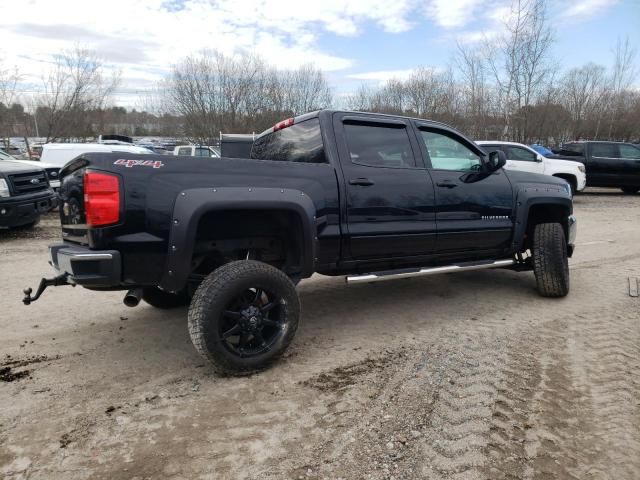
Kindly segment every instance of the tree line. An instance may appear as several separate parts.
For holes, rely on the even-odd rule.
[[[619,40],[613,49],[611,67],[591,63],[567,69],[551,54],[555,34],[548,21],[545,0],[514,0],[511,11],[497,35],[488,35],[478,44],[459,43],[451,62],[445,69],[418,67],[405,79],[392,79],[379,86],[365,84],[345,98],[335,98],[325,74],[311,64],[288,70],[278,69],[253,54],[226,55],[216,51],[207,51],[184,58],[171,67],[169,74],[142,101],[142,109],[129,110],[112,105],[115,91],[121,83],[120,75],[109,71],[96,53],[80,48],[56,56],[49,72],[44,75],[39,92],[27,97],[19,95],[20,73],[14,69],[0,68],[0,136],[40,136],[49,141],[92,137],[102,133],[174,136],[206,144],[218,138],[219,132],[232,133],[260,132],[282,119],[321,108],[334,107],[428,118],[450,124],[475,139],[498,139],[554,145],[574,139],[640,140],[640,88],[633,84],[637,73],[637,50],[626,40]]]
[[[476,139],[498,139],[529,143],[557,144],[573,139],[600,139],[630,141],[640,141],[640,90],[633,83],[638,72],[636,65],[637,50],[626,40],[618,40],[613,52],[611,69],[591,62],[566,70],[552,55],[554,34],[548,23],[544,0],[516,1],[500,35],[485,39],[475,48],[459,43],[453,62],[447,69],[418,68],[405,80],[392,79],[379,87],[362,86],[346,103],[350,109],[416,116],[446,122]]]

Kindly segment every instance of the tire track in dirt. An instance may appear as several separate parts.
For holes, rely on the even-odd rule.
[[[313,460],[302,458],[262,472],[269,478],[311,476],[338,478],[458,478],[463,479],[582,478],[614,460],[624,464],[619,455],[609,454],[627,440],[625,456],[637,451],[637,432],[629,432],[630,425],[638,425],[637,405],[631,405],[638,393],[638,383],[631,375],[621,379],[618,369],[638,370],[638,324],[632,313],[624,322],[610,322],[611,310],[626,311],[628,299],[621,295],[618,276],[610,275],[605,282],[595,277],[583,278],[583,287],[615,299],[606,306],[599,306],[583,292],[575,292],[584,302],[548,301],[542,300],[524,303],[517,297],[498,309],[483,303],[471,320],[443,323],[426,341],[418,336],[404,352],[404,366],[391,362],[349,383],[349,389],[366,391],[370,400],[351,411],[340,401],[341,429],[318,449],[319,455]],[[619,468],[620,478],[638,478],[636,465]],[[550,307],[556,319],[548,321]],[[627,405],[615,404],[622,397]],[[518,322],[509,321],[517,315]],[[593,320],[601,317],[600,325]]]

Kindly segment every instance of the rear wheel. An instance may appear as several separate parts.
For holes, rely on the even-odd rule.
[[[142,299],[151,306],[161,309],[171,309],[185,306],[189,304],[189,299],[186,293],[176,293],[176,294],[164,291],[156,287],[144,287],[143,292]]]
[[[290,344],[298,326],[300,307],[294,284],[283,272],[267,264],[251,260],[231,262],[215,270],[200,284],[192,300],[188,317],[189,332],[195,348],[204,358],[208,359],[220,374],[242,374],[264,369],[280,356]]]
[[[640,186],[628,186],[626,187],[621,187],[621,189],[624,193],[629,194],[633,194],[637,193],[640,189]]]
[[[567,295],[570,287],[567,248],[564,231],[560,223],[543,223],[535,226],[533,238],[532,252],[535,278],[538,292],[544,297],[563,297]]]

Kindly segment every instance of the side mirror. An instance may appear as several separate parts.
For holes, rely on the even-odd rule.
[[[539,154],[536,157],[536,162],[541,163],[539,162],[543,162],[543,156]]]
[[[497,150],[495,151],[491,151],[488,155],[487,166],[490,171],[496,171],[504,167],[506,163],[506,157],[505,153],[501,150]]]

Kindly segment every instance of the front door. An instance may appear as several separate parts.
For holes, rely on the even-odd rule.
[[[438,253],[485,251],[497,251],[508,247],[512,235],[513,223],[512,213],[513,199],[512,187],[504,171],[500,170],[491,173],[484,171],[481,157],[483,153],[472,143],[451,131],[417,123],[418,136],[425,159],[435,186],[436,198],[436,216],[438,232],[437,249]]]
[[[335,114],[334,127],[344,181],[347,229],[352,259],[360,260],[395,257],[404,257],[434,253],[436,244],[436,227],[434,205],[434,187],[421,159],[419,149],[411,133],[411,125],[408,121],[353,114]]]

